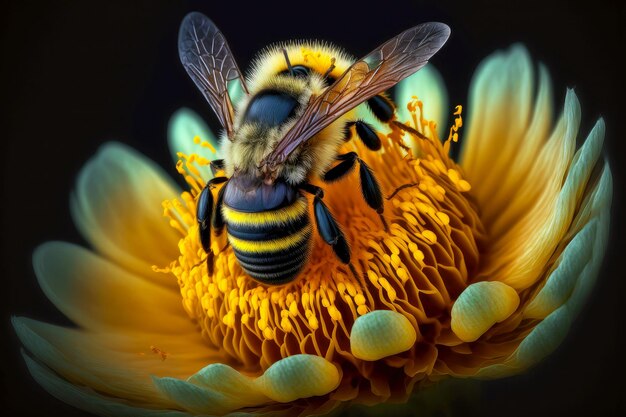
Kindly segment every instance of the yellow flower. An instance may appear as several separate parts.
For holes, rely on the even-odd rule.
[[[609,166],[601,157],[604,123],[600,119],[577,151],[580,106],[573,91],[568,91],[562,111],[553,125],[552,86],[545,67],[534,74],[528,53],[520,45],[485,59],[470,87],[467,128],[458,107],[448,132],[444,122],[448,111],[443,81],[430,65],[398,86],[399,118],[408,125],[387,130],[382,153],[367,152],[357,143],[349,143],[376,173],[386,197],[385,216],[390,228],[385,233],[376,214],[362,200],[356,178],[352,177],[326,187],[325,198],[350,241],[357,279],[316,236],[311,257],[300,279],[283,286],[265,287],[247,277],[223,239],[213,239],[214,273],[209,276],[195,221],[195,199],[210,175],[206,161],[216,158],[213,135],[194,113],[183,109],[172,118],[170,142],[190,189],[182,192],[156,165],[122,144],[106,144],[80,173],[71,206],[75,222],[94,250],[60,242],[48,242],[37,249],[32,260],[43,291],[79,327],[65,328],[25,318],[13,318],[14,327],[27,352],[24,356],[31,374],[51,394],[72,405],[102,416],[281,415],[324,413],[350,403],[372,404],[406,400],[412,392],[448,376],[494,378],[518,373],[537,363],[560,343],[593,286],[607,241],[612,184]],[[464,137],[460,164],[447,156],[458,136]]]

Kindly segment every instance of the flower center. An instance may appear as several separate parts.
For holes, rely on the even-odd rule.
[[[219,238],[213,237],[211,249],[214,253],[213,274],[209,275],[204,251],[198,237],[198,227],[195,220],[196,200],[204,184],[197,167],[207,165],[209,161],[196,155],[181,155],[177,167],[191,188],[180,197],[164,203],[165,211],[173,227],[181,232],[180,255],[168,268],[178,279],[185,309],[191,318],[197,321],[208,344],[233,358],[242,372],[259,373],[281,358],[300,353],[316,354],[339,364],[343,372],[342,382],[334,395],[338,400],[366,396],[385,397],[406,394],[408,386],[432,373],[438,356],[436,345],[455,338],[450,329],[450,312],[453,302],[467,285],[479,262],[479,251],[484,233],[474,205],[467,195],[470,184],[462,178],[459,168],[448,156],[448,150],[461,125],[460,106],[455,113],[456,121],[446,142],[441,143],[435,132],[435,125],[422,117],[422,104],[416,100],[408,106],[414,117],[404,125],[390,124],[391,131],[383,138],[383,151],[373,153],[356,141],[348,142],[342,151],[354,151],[372,168],[387,199],[384,214],[389,227],[386,232],[378,214],[367,205],[361,194],[357,173],[330,185],[320,184],[325,190],[324,200],[343,229],[352,251],[352,260],[358,276],[339,261],[330,248],[314,233],[310,259],[297,280],[282,286],[264,286],[246,275],[226,241],[225,233]],[[351,353],[350,332],[356,318],[374,310],[391,310],[406,316],[417,332],[417,341],[408,351],[374,362],[360,360]],[[206,147],[211,146],[196,138],[196,143]]]

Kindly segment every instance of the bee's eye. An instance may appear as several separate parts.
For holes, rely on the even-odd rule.
[[[301,65],[297,65],[292,67],[293,73],[296,77],[303,78],[308,76],[310,69],[306,67]]]

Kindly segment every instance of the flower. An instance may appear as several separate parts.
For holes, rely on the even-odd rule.
[[[600,118],[578,151],[576,145],[581,109],[574,91],[568,90],[561,115],[553,127],[552,86],[544,66],[535,75],[526,49],[518,45],[485,59],[471,84],[467,128],[462,127],[461,109],[457,107],[447,141],[440,142],[447,104],[441,79],[430,65],[400,85],[397,100],[405,127],[394,125],[386,134],[383,153],[366,152],[359,143],[349,143],[375,172],[388,199],[384,210],[390,231],[384,231],[376,214],[363,203],[355,177],[325,187],[325,199],[350,240],[357,277],[336,259],[328,247],[317,240],[302,279],[280,287],[265,287],[246,277],[223,239],[213,241],[215,272],[209,275],[195,224],[195,197],[209,176],[208,159],[215,159],[214,138],[202,121],[189,110],[182,110],[173,117],[171,144],[189,189],[182,192],[156,165],[122,144],[106,144],[80,173],[71,206],[74,221],[94,250],[60,242],[47,242],[36,250],[32,260],[41,287],[54,304],[79,327],[65,328],[25,318],[12,318],[15,329],[27,352],[24,356],[32,376],[49,392],[67,403],[99,415],[149,416],[322,414],[348,403],[376,404],[392,400],[405,401],[413,390],[447,377],[495,378],[518,373],[535,364],[559,345],[594,284],[607,242],[612,185],[609,165],[601,158],[604,124]],[[466,128],[459,165],[447,155],[462,129]]]

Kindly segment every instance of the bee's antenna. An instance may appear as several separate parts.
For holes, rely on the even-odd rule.
[[[289,59],[287,52],[285,48],[282,49],[287,65],[291,75],[294,76],[295,74],[292,66]]]
[[[330,66],[326,72],[324,73],[323,78],[324,79],[326,79],[330,73],[334,70],[335,66],[335,61],[336,61],[334,57],[332,57]]]

